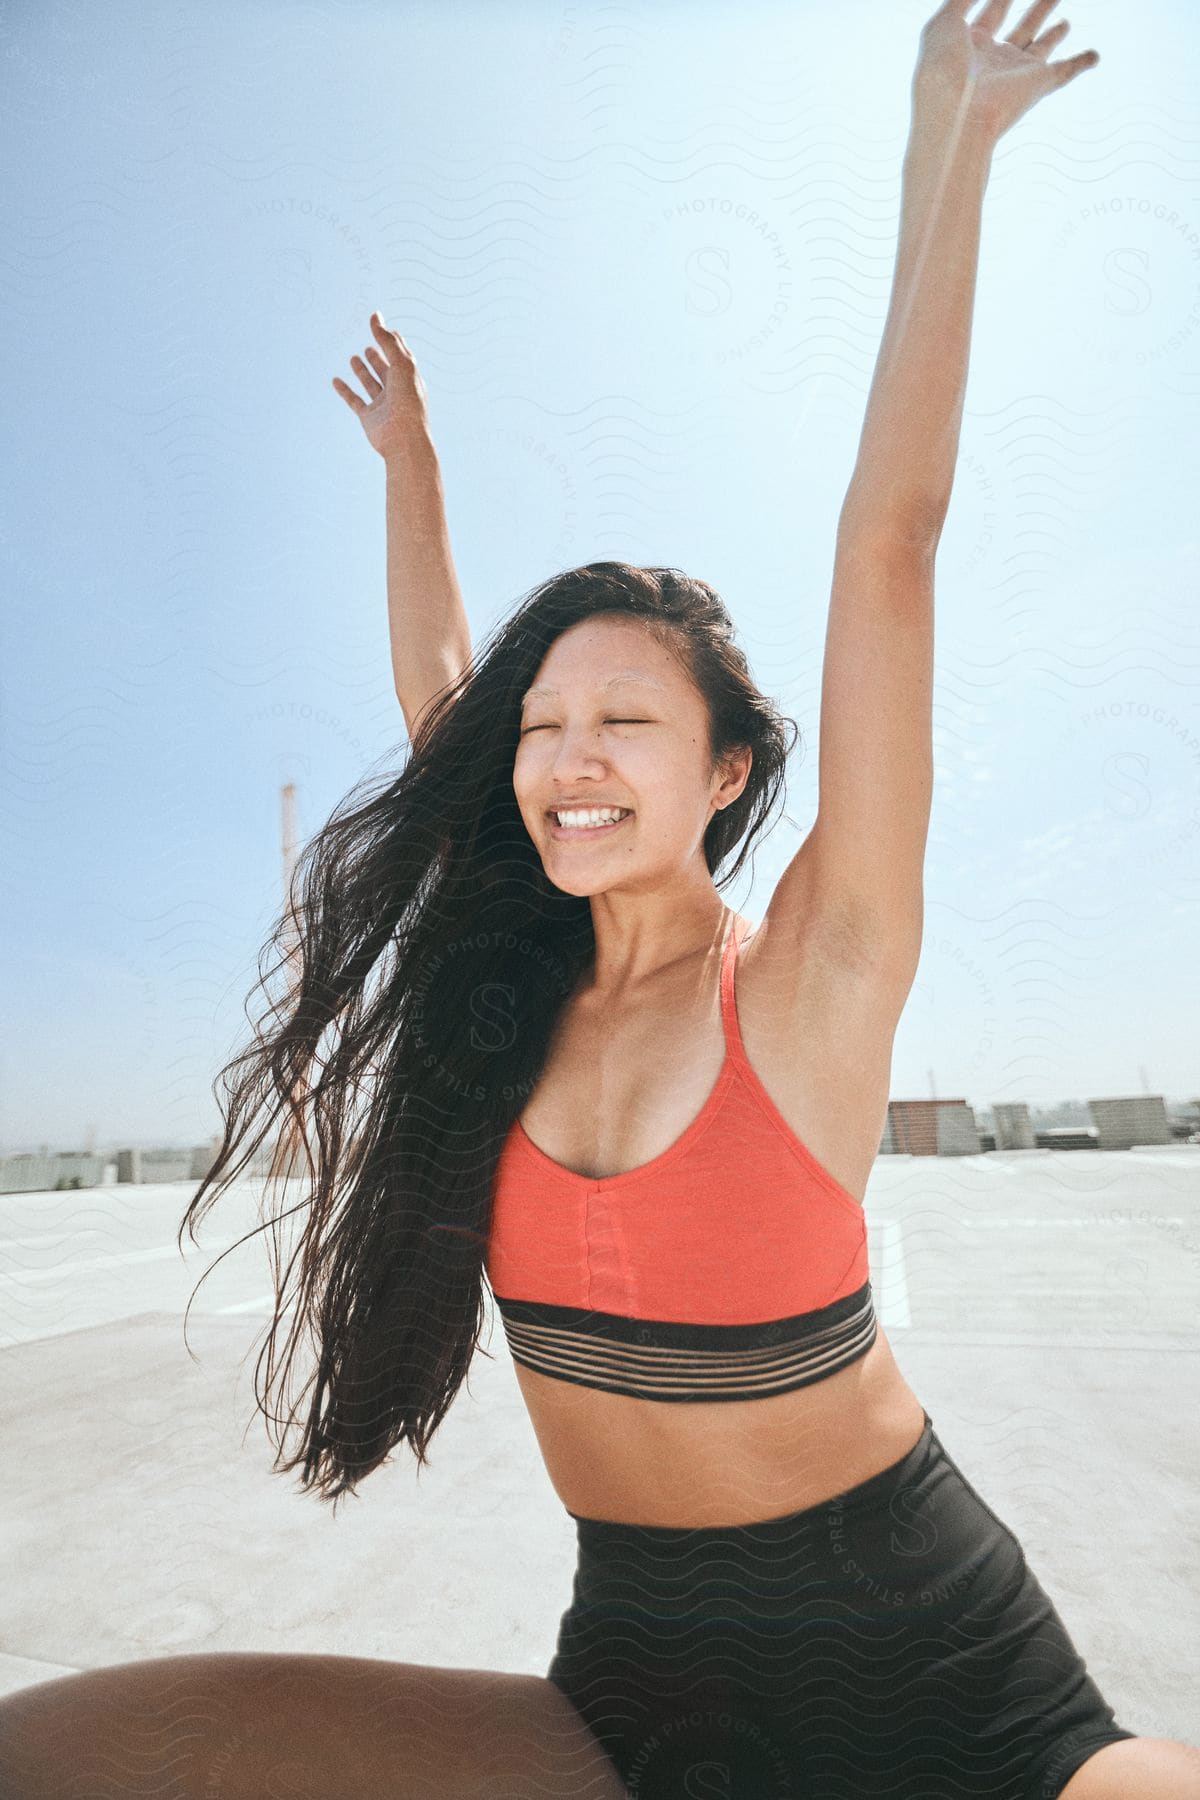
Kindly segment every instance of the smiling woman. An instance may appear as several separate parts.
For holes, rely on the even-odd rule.
[[[734,879],[781,792],[791,722],[755,687],[722,601],[706,583],[674,571],[600,562],[560,574],[531,592],[456,680],[426,703],[410,759],[401,773],[352,793],[307,847],[297,867],[292,910],[276,928],[262,1019],[249,1046],[229,1065],[225,1139],[184,1220],[193,1229],[280,1119],[298,1114],[312,1152],[312,1195],[292,1294],[280,1280],[269,1348],[264,1413],[285,1396],[296,1344],[310,1331],[319,1347],[315,1387],[297,1450],[283,1463],[335,1504],[404,1442],[422,1460],[478,1345],[495,1165],[543,1071],[567,1001],[605,1005],[621,986],[663,967],[663,941],[677,943],[681,971],[711,916],[716,886]],[[553,813],[616,804],[627,815],[611,825],[559,824]],[[631,927],[625,945],[596,929],[614,916]],[[289,1317],[288,1345],[277,1371],[274,1338]],[[612,699],[641,695],[639,720]]]
[[[1047,60],[1067,25],[1040,32],[1054,0],[1037,0],[1000,45],[1001,0],[965,24],[963,0],[945,0],[921,33],[893,300],[839,532],[822,680],[819,813],[753,929],[723,901],[774,812],[796,727],[755,684],[720,595],[680,569],[597,560],[536,587],[472,655],[425,437],[423,389],[404,342],[378,323],[364,401],[341,388],[389,467],[389,570],[394,676],[413,740],[406,766],[351,793],[301,856],[250,1041],[224,1071],[224,1139],[183,1220],[192,1230],[282,1120],[310,1150],[303,1200],[285,1191],[279,1216],[303,1228],[277,1284],[260,1408],[283,1431],[276,1464],[334,1507],[404,1445],[422,1462],[478,1351],[489,1288],[552,1485],[576,1527],[576,1563],[544,1677],[324,1657],[181,1657],[44,1683],[0,1704],[0,1790],[16,1799],[125,1790],[252,1800],[296,1785],[321,1793],[662,1800],[693,1794],[907,1800],[1196,1800],[1197,1751],[1120,1725],[1010,1528],[972,1486],[899,1367],[874,1306],[864,1197],[886,1110],[892,1039],[914,975],[932,783],[933,566],[957,454],[983,197],[995,141],[1032,105],[1096,59]],[[293,1364],[311,1344],[316,1360],[293,1395]]]
[[[705,699],[674,645],[647,630],[645,622],[599,613],[562,634],[552,646],[536,681],[524,695],[512,783],[530,839],[550,854],[546,872],[562,891],[598,898],[612,881],[612,864],[601,859],[607,851],[623,865],[637,858],[639,869],[682,880],[675,899],[686,893],[700,912],[706,903],[695,872],[712,888],[697,851],[711,820],[737,797],[750,769],[750,751],[744,747],[720,768],[714,766]],[[640,710],[635,717],[621,709],[635,699]],[[584,863],[571,860],[579,850],[587,853]]]
[[[668,932],[677,982],[695,977],[696,922],[740,869],[778,799],[793,726],[754,685],[724,605],[710,586],[675,570],[602,562],[564,572],[531,592],[456,680],[420,703],[420,726],[405,768],[353,791],[303,851],[293,882],[294,902],[277,923],[252,1040],[225,1070],[225,1134],[183,1221],[192,1231],[281,1122],[297,1122],[311,1154],[304,1206],[286,1189],[262,1229],[306,1213],[297,1255],[278,1278],[260,1409],[283,1429],[276,1465],[334,1506],[406,1444],[421,1463],[479,1348],[496,1165],[547,1065],[551,1042],[574,994],[604,997],[614,974],[650,976]],[[626,1789],[571,1701],[548,1678],[327,1657],[200,1656],[120,1666],[29,1688],[0,1704],[0,1789],[20,1800],[60,1793],[60,1766],[91,1792],[138,1757],[127,1721],[181,1707],[196,1724],[163,1748],[180,1795],[204,1795],[219,1765],[222,1800],[262,1800],[293,1753],[321,1793],[347,1781],[363,1800],[396,1794],[399,1770],[420,1790],[459,1800],[524,1793],[618,1800]],[[560,827],[548,811],[602,801],[629,811],[614,827]],[[592,685],[636,660],[642,724]],[[615,907],[633,931],[616,964],[598,954],[594,910]],[[288,1392],[294,1359],[307,1341],[318,1353],[298,1400]],[[472,1717],[481,1737],[465,1740],[454,1721]],[[630,893],[612,875],[631,856]],[[275,1339],[287,1321],[288,1342],[278,1362]],[[539,681],[559,691],[527,699]]]

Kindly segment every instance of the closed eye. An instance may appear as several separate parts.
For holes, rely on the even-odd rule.
[[[602,722],[607,723],[634,724],[653,722],[646,719],[633,718],[629,719],[608,718]],[[555,728],[550,722],[545,724],[525,727],[519,735],[524,736],[534,731]]]

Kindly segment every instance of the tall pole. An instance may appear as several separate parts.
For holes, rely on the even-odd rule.
[[[298,978],[298,951],[300,934],[293,907],[292,881],[298,857],[296,822],[296,785],[289,781],[280,788],[283,907],[284,914],[283,943],[289,962],[295,962]],[[303,1133],[290,1113],[282,1118],[270,1170],[271,1178],[289,1178],[303,1174],[308,1148]],[[303,1105],[303,1092],[298,1088],[292,1096]]]
[[[294,782],[286,782],[281,789],[281,822],[283,891],[285,904],[289,901],[291,890],[291,881],[297,857],[296,809],[295,804],[296,790]]]

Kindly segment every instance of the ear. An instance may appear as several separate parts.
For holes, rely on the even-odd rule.
[[[713,795],[717,810],[724,810],[739,797],[744,788],[752,766],[752,749],[748,746],[744,746],[727,755],[720,767],[721,780]]]

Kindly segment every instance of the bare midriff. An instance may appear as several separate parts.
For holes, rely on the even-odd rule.
[[[925,1408],[901,1373],[881,1324],[866,1355],[818,1382],[764,1399],[676,1403],[640,1399],[553,1378],[515,1361],[513,1365],[551,1483],[567,1511],[580,1517],[667,1527],[718,1527],[783,1517],[833,1498],[904,1459],[924,1430]],[[747,1058],[787,1122],[860,1207],[886,1115],[892,1039],[904,993],[845,969],[813,939],[793,968],[760,929],[739,953],[736,1005]],[[676,1113],[652,1121],[653,1133],[619,1146],[620,1167],[647,1158],[676,1135],[683,1120],[694,1115],[716,1076],[721,1046],[715,970],[709,970],[709,1020],[689,1016],[687,993],[669,997],[657,1010],[654,1044],[622,1040],[622,1021],[606,1015],[602,1031],[578,1041],[568,1027],[529,1107],[547,1152],[582,1168],[592,1153],[587,1142],[575,1144],[591,1093],[618,1093],[614,1117],[636,1119],[639,1112],[602,1071],[607,1046],[632,1091],[653,1092],[663,1064],[676,1069]]]
[[[785,1516],[837,1496],[902,1459],[918,1440],[924,1427],[924,1408],[896,1365],[882,1328],[865,1356],[828,1378],[792,1392],[757,1400],[676,1404],[642,1400],[556,1380],[515,1362],[514,1367],[552,1486],[569,1513],[588,1518],[658,1526],[717,1527]]]

